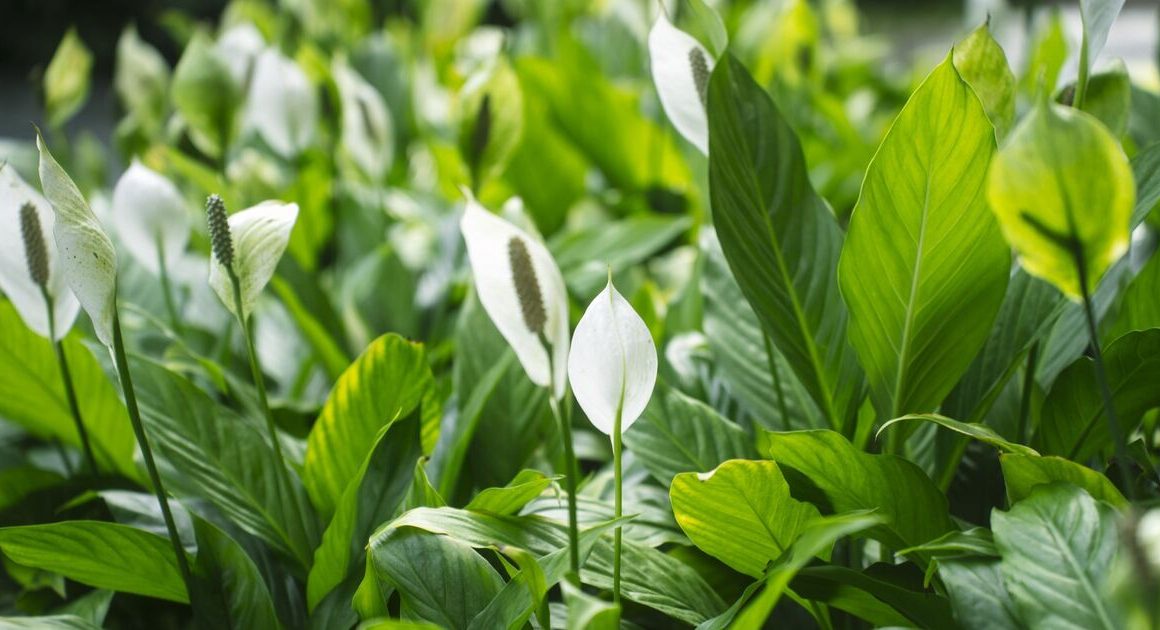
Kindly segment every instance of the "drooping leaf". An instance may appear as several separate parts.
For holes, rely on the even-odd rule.
[[[1116,609],[1103,593],[1102,586],[1117,553],[1117,526],[1113,509],[1098,502],[1081,489],[1067,484],[1054,484],[1039,487],[1007,512],[996,511],[991,514],[996,545],[1002,556],[1000,568],[1004,583],[1014,602],[1021,624],[1034,627],[1120,628]]]
[[[984,198],[987,169],[995,149],[995,137],[983,107],[947,57],[922,83],[899,114],[867,170],[861,195],[853,212],[838,271],[839,284],[851,314],[850,337],[870,381],[875,404],[881,417],[933,411],[962,375],[986,339],[1003,298],[1010,267],[1009,251]]]
[[[468,510],[486,512],[501,516],[516,514],[530,501],[545,491],[551,484],[553,479],[538,471],[530,470],[523,470],[508,484],[501,488],[489,488],[484,490],[477,495],[464,507]]]
[[[1043,408],[1036,438],[1041,450],[1047,454],[1060,455],[1072,460],[1083,461],[1099,454],[1111,445],[1112,440],[1105,417],[1103,399],[1099,389],[1092,360],[1085,357],[1077,360],[1058,377],[1049,392]],[[1105,348],[1104,355],[1109,385],[1122,430],[1133,431],[1145,411],[1160,405],[1160,388],[1155,387],[1160,375],[1160,328],[1127,333]]]
[[[313,503],[322,515],[329,517],[350,481],[355,478],[362,463],[373,448],[375,439],[384,428],[414,412],[419,406],[425,391],[431,386],[432,378],[423,347],[393,334],[387,334],[375,340],[337,381],[317,421],[308,436],[303,481]]]
[[[636,422],[652,397],[657,375],[658,364],[656,348],[648,327],[628,302],[613,286],[610,275],[607,287],[594,298],[576,326],[568,359],[569,382],[577,402],[595,427],[609,436],[616,430],[622,434]]]
[[[243,547],[214,525],[200,518],[194,518],[193,523],[197,534],[198,552],[193,570],[197,584],[194,600],[198,602],[198,614],[210,614],[213,618],[202,618],[201,622],[221,627],[240,628],[251,628],[255,630],[276,630],[282,627],[269,592],[257,567],[247,554]]]
[[[711,407],[676,390],[663,385],[645,411],[641,418],[624,436],[626,446],[649,472],[665,486],[669,486],[676,475],[683,472],[707,472],[729,459],[755,458],[757,454],[750,437],[743,429],[716,413]]]
[[[1069,483],[1083,489],[1095,499],[1106,502],[1116,507],[1126,507],[1128,502],[1112,482],[1104,475],[1092,469],[1064,458],[1052,456],[1038,456],[1015,454],[1006,454],[999,457],[1009,502],[1014,504],[1030,496],[1036,487],[1057,482]]]
[[[189,600],[170,542],[163,537],[119,524],[95,521],[76,520],[49,524],[0,528],[0,550],[13,561],[23,565],[55,572],[78,582],[91,586],[185,603]]]
[[[42,136],[38,132],[37,145],[40,155],[39,172],[42,190],[55,212],[53,234],[59,257],[59,270],[71,290],[90,317],[99,340],[107,346],[112,344],[116,288],[117,259],[113,245],[100,223],[74,182],[53,157]]]
[[[1009,67],[1003,50],[990,33],[989,23],[976,28],[968,37],[955,45],[953,52],[953,63],[963,80],[969,85],[981,102],[995,130],[996,137],[1002,141],[1015,121],[1015,78]]]
[[[60,371],[51,343],[25,327],[12,305],[0,300],[0,371],[5,375],[0,381],[0,413],[5,419],[18,423],[37,436],[60,439],[67,444],[79,447],[80,441],[68,404]],[[115,471],[131,479],[142,479],[133,460],[136,442],[128,426],[128,418],[114,385],[91,352],[75,334],[62,340],[78,402],[100,468]]]
[[[153,449],[172,466],[176,474],[166,479],[167,488],[180,489],[209,501],[242,529],[263,539],[307,567],[318,540],[318,524],[303,489],[287,470],[279,471],[281,464],[268,440],[266,428],[257,420],[222,407],[184,378],[145,358],[137,358],[132,364],[132,373],[143,421]]]
[[[59,128],[76,114],[88,97],[93,56],[77,33],[75,28],[70,28],[63,37],[45,71],[43,81],[45,108],[49,124],[53,127]]]
[[[670,494],[676,519],[690,540],[699,548],[740,572],[755,577],[761,577],[770,561],[778,558],[819,514],[815,506],[791,498],[789,488],[776,463],[767,461],[729,460],[709,473],[681,473],[673,479]]]
[[[796,431],[764,434],[765,451],[778,464],[790,485],[794,497],[819,504],[823,512],[840,513],[853,510],[876,509],[886,524],[875,529],[876,537],[894,549],[925,543],[952,529],[946,498],[920,468],[907,460],[891,455],[873,455],[859,451],[840,435],[830,431]]]
[[[912,414],[893,419],[884,424],[879,430],[879,436],[884,431],[897,423],[905,421],[920,421],[929,422],[993,446],[1004,452],[1032,456],[1039,455],[1034,450],[1023,445],[1006,440],[989,427],[983,424],[963,422],[937,414]]]
[[[1129,164],[1119,144],[1098,121],[1087,113],[1041,101],[1021,122],[992,163],[988,181],[987,198],[998,219],[1005,236],[1019,254],[1021,265],[1029,272],[1050,282],[1074,300],[1082,295],[1081,279],[1092,292],[1107,269],[1128,249],[1129,221],[1135,198],[1134,182]]]
[[[729,56],[718,64],[710,81],[708,103],[710,134],[710,195],[718,238],[738,284],[766,331],[832,426],[840,428],[862,396],[862,379],[846,338],[846,313],[834,281],[843,234],[824,200],[812,188],[798,140],[771,100],[736,59]]]

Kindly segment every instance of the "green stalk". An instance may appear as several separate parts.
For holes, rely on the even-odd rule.
[[[142,453],[148,474],[163,517],[171,544],[175,553],[177,563],[191,601],[193,600],[194,582],[185,551],[178,534],[176,526],[142,421],[137,403],[125,352],[122,332],[118,313],[114,309],[113,328],[113,350],[119,378],[131,424]]]
[[[244,313],[239,280],[231,265],[225,266],[233,291],[236,316],[241,328],[247,347],[252,378],[259,398],[259,403],[266,420],[268,431],[279,466],[279,474],[286,487],[290,487],[289,480],[286,476],[286,464],[282,451],[275,421],[268,403],[268,398],[263,376],[259,365],[252,333]]]
[[[625,384],[622,380],[621,391],[613,426],[612,441],[614,468],[614,518],[619,519],[622,515],[622,487],[623,483],[622,458],[622,438],[621,431],[625,390]],[[622,526],[618,524],[614,531],[613,589],[613,602],[619,604],[621,600],[621,588]]]
[[[171,327],[177,335],[184,336],[183,326],[178,313],[174,299],[171,283],[166,265],[166,261],[163,242],[158,236],[157,240],[159,277],[166,310],[171,323]]]
[[[1123,435],[1115,409],[1100,345],[1094,309],[1092,302],[1082,248],[1076,247],[1075,258],[1084,309],[1094,361],[1097,380],[1105,408],[1105,414],[1115,447],[1116,459],[1125,493],[1130,501],[1135,500],[1132,481],[1126,468],[1127,462],[1127,452],[1125,436]]]
[[[1076,109],[1082,109],[1086,96],[1087,86],[1089,78],[1089,45],[1085,28],[1081,44],[1078,75],[1076,86],[1072,103],[1072,107]]]
[[[62,342],[56,338],[55,316],[53,301],[46,288],[42,286],[41,291],[47,310],[49,337],[53,344],[62,379],[67,400],[90,472],[95,477],[98,473],[98,469],[95,456],[79,405],[70,371]]]
[[[570,566],[572,573],[578,576],[580,569],[578,535],[578,516],[576,498],[576,487],[578,472],[573,446],[570,420],[562,415],[559,403],[553,396],[553,392],[549,391],[549,399],[550,407],[560,429],[564,450],[566,472],[564,481],[568,500],[568,526],[570,557]]]
[[[1039,343],[1037,340],[1030,349],[1026,361],[1024,379],[1022,387],[1020,409],[1016,437],[1017,442],[1023,443],[1027,438],[1027,424],[1030,413],[1031,399],[1035,382],[1035,375],[1039,351]]]

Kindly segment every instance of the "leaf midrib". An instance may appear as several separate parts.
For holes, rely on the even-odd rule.
[[[899,361],[893,393],[891,414],[893,418],[902,415],[901,408],[901,395],[908,371],[911,336],[911,329],[914,318],[914,312],[922,269],[923,255],[927,224],[930,207],[930,200],[932,169],[927,168],[924,186],[924,197],[916,249],[914,268],[906,308],[900,348],[898,356]]]

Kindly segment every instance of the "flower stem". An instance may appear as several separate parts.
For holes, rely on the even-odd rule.
[[[269,405],[264,379],[259,364],[252,333],[248,324],[248,320],[244,313],[239,279],[231,266],[225,266],[233,289],[236,314],[246,343],[251,374],[257,393],[261,409],[265,417],[268,432],[278,463],[278,473],[286,487],[290,487],[286,464],[278,435],[276,423]]]
[[[177,564],[191,601],[193,600],[194,582],[187,556],[178,534],[176,526],[142,421],[137,403],[125,352],[121,327],[118,314],[114,310],[113,325],[113,351],[120,382],[125,399],[126,406],[132,427],[141,450],[149,478],[159,505],[175,555]]]
[[[561,412],[559,403],[549,390],[549,401],[552,412],[559,426],[564,450],[566,472],[564,481],[568,500],[568,527],[570,558],[570,566],[572,573],[578,576],[580,569],[578,535],[578,522],[576,496],[576,487],[578,472],[573,446],[570,419],[565,417]]]
[[[171,327],[178,336],[183,336],[184,334],[182,323],[179,316],[174,299],[171,282],[166,265],[166,259],[164,248],[163,239],[157,238],[159,277],[166,310],[170,321]]]
[[[1128,499],[1134,501],[1134,488],[1127,468],[1126,441],[1119,424],[1100,346],[1096,321],[1082,249],[1076,247],[1075,256],[1079,282],[1095,367],[1096,377],[1103,401],[1108,425],[1115,447],[1116,458],[1123,486]]]
[[[1027,425],[1030,413],[1032,395],[1035,383],[1035,376],[1040,345],[1038,341],[1031,346],[1026,359],[1024,378],[1022,387],[1020,407],[1017,430],[1015,437],[1017,442],[1022,443],[1027,439]]]
[[[612,435],[612,441],[614,472],[614,518],[619,519],[622,515],[623,474],[622,465],[622,439],[621,430],[623,410],[624,393],[623,386],[615,418]],[[621,598],[621,566],[622,544],[622,527],[618,524],[614,531],[613,582],[613,602],[619,605]]]
[[[41,290],[46,306],[49,332],[49,337],[53,344],[68,404],[90,472],[94,477],[98,474],[98,470],[95,457],[79,405],[70,371],[62,342],[56,338],[54,305],[51,297],[43,286]]]

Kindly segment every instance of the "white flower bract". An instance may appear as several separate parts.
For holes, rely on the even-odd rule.
[[[577,325],[572,341],[572,351],[568,361],[569,380],[578,403],[594,426],[603,433],[612,435],[619,407],[621,415],[620,432],[625,432],[639,417],[646,407],[652,395],[657,376],[658,360],[655,345],[647,326],[624,297],[617,291],[610,281],[606,287],[591,303]]]
[[[190,238],[190,224],[184,201],[175,185],[162,175],[134,161],[117,182],[112,195],[112,224],[125,248],[143,267],[157,275],[160,271],[161,257],[159,252],[164,251],[166,269],[182,256]]]
[[[566,288],[559,269],[545,246],[522,230],[486,210],[475,199],[469,199],[460,223],[479,298],[487,314],[515,353],[531,380],[536,384],[550,389],[556,399],[562,398],[566,382],[567,359],[569,350],[569,326]],[[521,241],[530,261],[541,299],[544,317],[543,335],[552,349],[551,362],[538,333],[529,329],[517,290],[510,249],[513,238]]]
[[[698,54],[705,64],[705,85],[714,65],[714,58],[696,39],[675,27],[662,13],[651,29],[648,43],[652,76],[664,111],[679,133],[704,154],[708,155],[708,123],[704,102],[694,75],[692,57]]]
[[[294,61],[282,55],[277,49],[269,48],[260,54],[255,61],[245,113],[245,127],[253,129],[276,152],[284,158],[294,158],[312,143],[318,123],[319,107],[317,95],[307,76]]]
[[[227,271],[215,258],[211,258],[210,264],[209,283],[228,310],[243,319],[248,318],[263,289],[273,276],[278,263],[286,249],[299,212],[298,204],[275,201],[266,201],[232,215],[228,219],[234,253],[233,268],[238,278],[241,293],[242,313],[236,311],[233,287]]]

